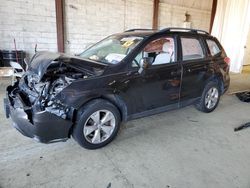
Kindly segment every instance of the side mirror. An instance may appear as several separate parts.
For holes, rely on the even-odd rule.
[[[138,71],[140,74],[144,71],[142,70],[144,70],[151,66],[153,62],[153,57],[145,57],[141,59],[139,65],[140,63],[140,67]]]

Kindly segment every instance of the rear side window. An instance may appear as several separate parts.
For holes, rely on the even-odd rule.
[[[220,53],[221,51],[221,50],[218,46],[215,41],[208,39],[206,41],[209,48],[210,53],[213,57],[214,56]]]
[[[203,51],[199,40],[195,38],[189,38],[181,37],[182,53],[184,62],[186,60],[191,60],[200,59],[204,58],[204,53]]]

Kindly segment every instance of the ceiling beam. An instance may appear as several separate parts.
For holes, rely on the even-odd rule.
[[[159,0],[154,0],[153,5],[153,19],[152,28],[154,29],[158,29],[158,23],[159,9]]]
[[[57,44],[58,52],[65,52],[64,37],[65,36],[64,33],[64,0],[55,0],[56,17],[57,36]]]
[[[216,12],[217,4],[217,0],[213,0],[211,13],[210,24],[210,28],[209,31],[211,35],[213,25]]]

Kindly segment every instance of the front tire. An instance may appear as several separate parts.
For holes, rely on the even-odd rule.
[[[90,102],[85,105],[78,111],[76,124],[73,130],[72,134],[74,139],[83,147],[87,149],[97,149],[103,147],[111,142],[116,136],[118,132],[120,125],[120,114],[118,110],[114,105],[107,101],[102,99],[97,99]]]
[[[200,100],[195,106],[198,110],[203,112],[208,113],[212,112],[218,105],[220,98],[220,93],[218,85],[216,82],[211,81],[211,82],[208,83],[204,89]]]

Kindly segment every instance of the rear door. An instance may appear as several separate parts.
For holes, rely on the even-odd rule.
[[[207,57],[207,52],[203,39],[198,35],[184,35],[179,37],[179,43],[181,51],[181,56],[183,72],[182,78],[181,93],[180,98],[182,107],[188,104],[193,102],[201,96],[206,80],[206,79],[210,73],[211,67],[210,69],[211,63],[211,58]]]

